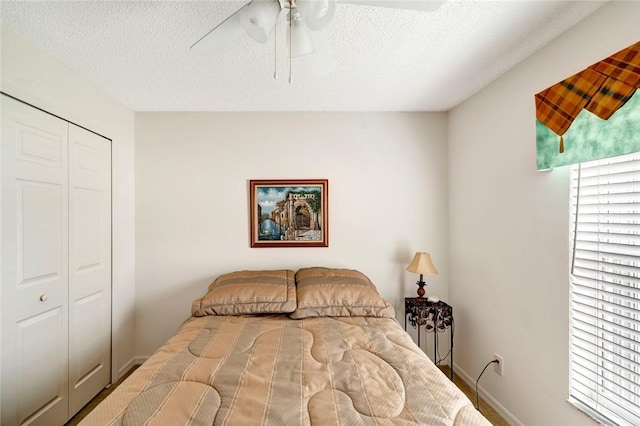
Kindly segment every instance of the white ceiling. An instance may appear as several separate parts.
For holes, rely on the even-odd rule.
[[[274,80],[274,35],[264,44],[258,44],[244,34],[217,56],[208,58],[192,54],[188,47],[249,0],[229,1],[15,1],[1,0],[0,22],[32,42],[94,83],[107,93],[135,111],[446,111],[457,105],[603,5],[604,1],[476,1],[450,0],[433,13],[339,4],[327,32],[338,62],[337,70],[327,76],[313,77],[303,59],[292,60],[293,83],[289,85],[284,13],[280,14],[276,55],[279,78]]]

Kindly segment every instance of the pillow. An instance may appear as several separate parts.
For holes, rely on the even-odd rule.
[[[261,270],[259,271],[238,271],[219,276],[208,288],[208,292],[204,297],[194,300],[192,304],[192,316],[219,315],[234,315],[280,313],[292,313],[296,308],[296,295],[294,277],[294,272],[290,270]]]
[[[297,300],[297,309],[288,316],[295,319],[324,316],[342,317],[347,316],[380,317],[395,318],[394,308],[379,295],[374,284],[362,273],[354,270],[314,267],[301,269],[296,272]]]

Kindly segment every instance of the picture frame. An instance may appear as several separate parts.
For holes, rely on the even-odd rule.
[[[328,179],[282,179],[278,180],[249,180],[250,202],[250,244],[252,248],[267,247],[328,247]]]

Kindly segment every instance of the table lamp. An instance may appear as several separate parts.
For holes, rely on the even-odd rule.
[[[418,287],[417,293],[419,298],[423,298],[425,294],[425,290],[424,289],[425,283],[423,280],[423,275],[437,275],[438,272],[433,264],[429,253],[417,252],[411,262],[406,268],[407,271],[420,274],[419,281],[416,282],[419,288]]]

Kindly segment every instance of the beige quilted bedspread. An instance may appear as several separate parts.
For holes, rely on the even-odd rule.
[[[485,425],[489,424],[473,407],[469,400],[443,375],[393,319],[356,317],[338,318],[321,317],[293,320],[284,315],[266,316],[211,316],[189,319],[173,337],[127,379],[80,424],[87,425],[362,425],[366,424],[395,425],[411,424],[430,425]]]

